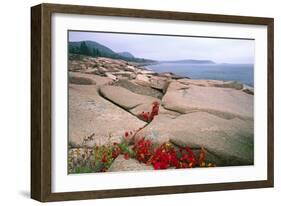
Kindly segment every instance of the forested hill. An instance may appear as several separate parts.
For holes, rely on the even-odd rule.
[[[115,52],[109,48],[101,44],[94,41],[78,41],[74,42],[69,42],[68,45],[68,49],[69,53],[85,55],[95,57],[105,57],[115,59],[121,59],[127,61],[142,63],[155,63],[156,61],[148,59],[141,58],[135,57],[130,53],[126,51],[119,53]]]

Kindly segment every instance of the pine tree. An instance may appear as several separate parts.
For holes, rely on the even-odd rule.
[[[97,48],[97,52],[96,50],[97,54],[98,55],[96,56],[101,57],[101,53]]]
[[[97,56],[97,53],[95,48],[93,48],[92,52],[92,56],[95,57]]]
[[[80,46],[80,54],[86,55],[90,55],[90,51],[89,51],[88,47],[84,41],[83,41]]]
[[[93,48],[92,52],[92,56],[95,57],[100,57],[101,55],[100,51],[98,50],[100,49],[94,48]]]

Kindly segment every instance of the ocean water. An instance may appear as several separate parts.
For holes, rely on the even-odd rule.
[[[228,81],[232,80],[241,82],[250,86],[254,85],[254,64],[197,64],[175,63],[160,63],[158,64],[145,66],[149,69],[156,72],[172,72],[180,76],[188,77],[192,79],[203,79],[224,80]]]

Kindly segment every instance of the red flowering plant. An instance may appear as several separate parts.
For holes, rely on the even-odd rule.
[[[154,118],[154,116],[158,115],[159,111],[159,106],[160,106],[158,102],[156,101],[152,103],[152,108],[150,112],[144,112],[144,111],[139,114],[138,117],[144,121],[149,122],[151,122]]]
[[[195,158],[195,156],[193,152],[189,147],[185,147],[184,149],[180,149],[180,153],[179,157],[180,163],[179,168],[191,168],[196,166],[197,162]]]
[[[140,162],[148,165],[152,165],[154,169],[182,168],[205,167],[211,167],[216,165],[212,163],[207,163],[205,159],[205,150],[202,145],[199,156],[196,156],[192,150],[188,147],[177,147],[170,143],[171,142],[166,142],[160,145],[154,144],[151,140],[144,137],[140,138],[135,138],[138,132],[144,127],[130,131],[125,131],[123,135],[122,139],[120,143],[115,143],[112,145],[94,146],[92,155],[93,153],[92,163],[90,168],[80,168],[76,167],[77,171],[98,172],[106,172],[113,162],[120,154],[124,155],[124,159],[135,158]],[[152,108],[150,112],[142,112],[138,117],[147,122],[151,122],[154,118],[159,112],[159,102],[152,102]]]
[[[153,155],[152,146],[152,142],[149,140],[144,139],[146,138],[140,138],[135,144],[132,149],[133,149],[134,153],[135,151],[136,159],[137,159],[141,162],[146,163],[150,160]]]
[[[155,169],[166,169],[170,167],[174,167],[178,168],[179,164],[176,151],[174,147],[169,143],[163,143],[159,148],[155,149],[155,152],[153,156],[150,161],[154,168]]]
[[[134,142],[134,146],[130,148],[129,144],[133,138],[142,128],[138,128],[140,129],[124,133],[124,140],[119,146],[121,150],[124,155],[125,159],[132,158],[136,158],[140,162],[152,165],[156,169],[179,168],[190,168],[198,166],[200,167],[209,166],[214,166],[214,164],[206,164],[205,159],[205,152],[203,146],[202,146],[198,160],[196,158],[192,150],[188,147],[181,148],[177,148],[168,142],[164,143],[158,147],[150,140],[143,137]],[[159,112],[159,106],[160,106],[158,102],[152,102],[152,108],[150,112],[142,112],[139,116],[139,118],[147,122],[151,122],[154,118]]]
[[[216,166],[212,163],[206,164],[205,161],[205,152],[203,146],[202,146],[198,160],[196,158],[192,150],[188,147],[178,149],[169,142],[163,143],[160,147],[155,147],[151,141],[144,138],[141,138],[138,142],[137,141],[132,149],[135,153],[135,158],[140,162],[152,165],[156,170],[160,169],[177,168],[190,168],[198,166],[201,167],[209,166],[207,167]]]

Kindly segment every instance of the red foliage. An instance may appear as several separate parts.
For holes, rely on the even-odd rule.
[[[107,161],[106,154],[103,154],[101,162],[102,161],[104,163],[108,162]]]
[[[143,138],[141,138],[134,146],[132,149],[136,153],[136,157],[140,162],[147,163],[149,159],[150,159],[152,155],[152,151],[151,148],[152,144],[150,140],[146,140]]]
[[[199,165],[201,166],[205,166],[205,153],[204,148],[202,145],[200,154],[199,159]]]
[[[125,135],[126,138],[127,136],[128,138],[129,134],[126,130]]]
[[[182,160],[185,161],[187,164],[188,162],[188,167],[194,167],[196,164],[196,162],[194,154],[190,148],[189,147],[185,147],[185,148],[187,152],[189,154],[184,156],[186,157]]]
[[[144,111],[140,114],[138,115],[140,119],[144,120],[142,121],[151,122],[154,118],[154,116],[158,115],[159,111],[159,106],[160,106],[158,102],[154,102],[153,101],[152,106],[151,112],[144,112]]]
[[[154,169],[166,169],[169,167],[174,167],[178,168],[179,166],[179,162],[175,148],[170,145],[171,144],[165,143],[160,146],[160,147],[156,149],[154,154],[151,160],[151,164],[153,165]]]
[[[129,153],[125,153],[124,155],[124,159],[128,160],[130,158],[130,154]]]
[[[157,102],[153,102],[152,104],[153,106],[151,112],[151,120],[153,120],[154,116],[158,115],[159,111],[159,103]]]
[[[121,152],[119,146],[115,145],[117,146],[113,145],[115,146],[112,152],[112,158],[114,158],[115,159],[120,153]]]
[[[153,145],[151,141],[144,138],[142,138],[134,145],[133,150],[136,154],[136,159],[143,163],[150,164],[156,169],[166,169],[171,167],[178,168],[190,168],[198,166],[202,167],[206,167],[205,160],[205,154],[203,146],[202,146],[200,154],[198,161],[197,161],[193,152],[189,147],[181,148],[178,150],[173,146],[169,143],[163,143],[159,148],[152,149]],[[209,163],[208,166],[216,166],[213,164]]]
[[[119,153],[124,155],[124,159],[128,160],[130,158],[136,158],[140,162],[150,165],[152,165],[155,170],[161,169],[176,168],[191,168],[199,166],[200,167],[212,167],[217,166],[213,163],[205,163],[205,151],[202,145],[200,153],[197,159],[193,152],[189,147],[181,148],[177,148],[168,142],[164,143],[157,147],[149,140],[143,137],[136,142],[132,148],[132,152],[122,151],[119,143],[114,143],[111,149],[111,153],[106,152],[106,150],[102,153],[101,162],[106,165],[99,170],[101,172],[106,172],[108,168],[108,165],[110,165],[114,159],[118,157]],[[130,132],[126,132],[125,136],[130,134]]]

